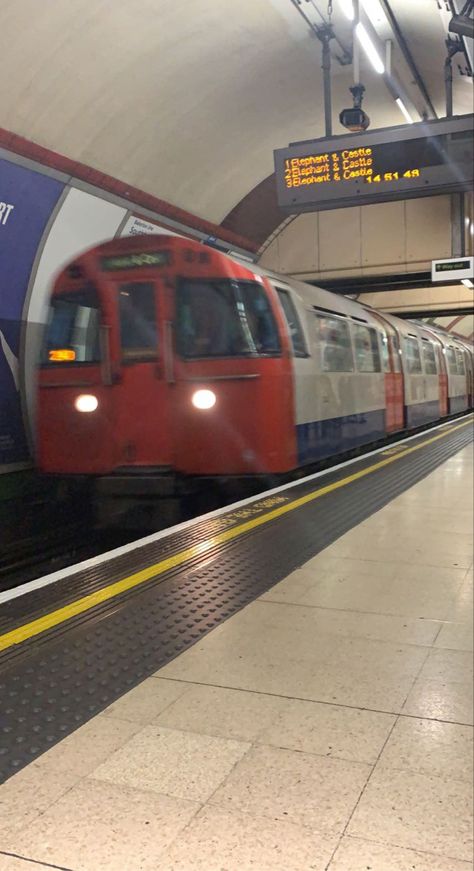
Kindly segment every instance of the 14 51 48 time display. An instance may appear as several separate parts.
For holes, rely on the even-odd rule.
[[[365,178],[365,181],[370,184],[383,182],[396,181],[402,178],[414,179],[421,177],[421,171],[417,168],[407,170],[403,173],[395,172],[386,172],[382,174],[378,173],[374,175],[370,175]]]

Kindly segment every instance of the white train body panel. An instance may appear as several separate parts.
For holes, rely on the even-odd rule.
[[[294,378],[294,417],[297,434],[298,461],[300,465],[383,438],[389,432],[413,428],[464,410],[469,407],[472,360],[472,350],[451,337],[419,324],[372,310],[344,297],[286,276],[281,277],[252,264],[252,270],[269,281],[282,301],[282,293],[291,299],[301,340],[304,335],[304,354],[295,351],[294,333],[284,305],[285,314],[295,353],[292,359]],[[346,371],[335,371],[342,366],[328,366],[324,356],[327,346],[321,336],[321,320],[326,319],[325,329],[340,331],[339,346],[346,342],[345,352],[353,359]],[[372,349],[377,359],[376,371],[361,371],[360,348],[357,338],[362,328],[371,337]],[[390,396],[387,376],[398,378],[399,390],[399,411],[396,425],[389,425],[389,402],[395,403],[394,395]],[[465,356],[464,373],[458,370],[460,348]],[[450,367],[446,357],[455,353],[457,363]],[[387,347],[393,341],[392,351],[389,364]],[[372,347],[375,340],[378,352]]]
[[[385,388],[383,371],[369,372],[357,371],[354,333],[357,329],[370,328],[377,344],[377,354],[381,360],[382,327],[370,312],[349,300],[294,280],[283,280],[274,276],[268,276],[275,289],[290,294],[304,334],[307,356],[293,356],[295,408],[299,461],[306,462],[328,455],[336,442],[344,450],[383,437],[385,433]],[[327,371],[318,330],[321,320],[339,324],[345,329],[349,340],[348,354],[349,360],[348,371]]]

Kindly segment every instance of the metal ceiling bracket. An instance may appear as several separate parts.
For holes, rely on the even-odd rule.
[[[446,41],[447,54],[444,66],[444,76],[446,96],[446,117],[453,117],[453,82],[452,59],[457,53],[463,51],[463,46],[460,40],[453,40],[450,36]]]
[[[331,62],[330,41],[335,37],[331,24],[321,26],[318,30],[317,35],[322,45],[322,62],[323,78],[324,100],[325,126],[325,135],[328,137],[332,135],[332,105],[331,82]]]

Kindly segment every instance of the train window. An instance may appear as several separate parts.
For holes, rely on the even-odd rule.
[[[260,283],[228,280],[214,281],[185,279],[180,282],[177,291],[177,344],[179,355],[189,358],[233,356],[274,356],[280,353],[280,344],[276,323],[265,290]]]
[[[51,303],[42,358],[42,363],[91,363],[100,361],[100,316],[99,301],[94,288],[88,287],[78,291],[64,294],[53,298]]]
[[[465,370],[464,357],[463,352],[459,350],[456,350],[457,367],[459,375],[460,374],[465,374]]]
[[[420,351],[418,341],[415,337],[405,337],[405,349],[407,368],[409,374],[422,374],[422,365]]]
[[[444,350],[441,345],[437,344],[436,349],[438,370],[440,374],[445,375],[447,371],[446,364],[446,360]]]
[[[446,355],[448,367],[449,374],[453,375],[458,374],[457,363],[456,358],[455,351],[453,347],[448,347],[446,350]]]
[[[285,318],[290,336],[294,356],[299,357],[304,357],[308,356],[303,332],[295,306],[288,292],[276,286],[277,293],[284,312]]]
[[[394,372],[399,373],[401,372],[400,348],[398,336],[395,332],[394,334],[389,336],[389,346],[391,351],[393,370]]]
[[[423,355],[424,369],[426,374],[437,374],[437,368],[436,361],[435,350],[432,344],[429,340],[422,340],[422,349]]]
[[[391,371],[390,354],[389,350],[388,337],[384,331],[381,335],[382,356],[383,368],[384,373],[390,373]]]
[[[379,351],[376,331],[372,328],[364,326],[353,324],[355,346],[356,362],[358,371],[368,373],[380,372],[381,368]]]
[[[316,336],[320,354],[321,367],[322,371],[343,372],[354,371],[354,365],[350,333],[348,323],[342,319],[320,315],[316,315]]]
[[[119,285],[119,309],[122,356],[127,360],[138,360],[154,358],[157,352],[157,330],[156,323],[155,290],[153,283],[149,282],[130,282]]]

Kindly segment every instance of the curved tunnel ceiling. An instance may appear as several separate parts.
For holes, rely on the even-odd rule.
[[[294,140],[323,136],[320,43],[297,8],[327,12],[327,0],[128,0],[122,3],[115,0],[45,0],[4,0],[0,9],[2,72],[0,80],[0,126],[109,174],[208,220],[222,222],[237,205],[273,171],[273,149]],[[445,28],[436,0],[389,0],[400,27],[410,35],[411,48],[437,114],[444,115],[443,71]],[[367,89],[365,107],[372,119],[372,128],[400,124],[403,120],[384,82],[362,62],[362,77]],[[343,132],[336,120],[339,110],[347,104],[353,71],[333,58],[334,132]],[[393,62],[414,105],[422,112],[424,104],[399,45],[394,43]],[[455,113],[472,111],[472,86],[456,74]],[[350,47],[350,26],[334,0],[334,24],[341,41]],[[271,209],[271,190],[265,197],[255,196],[250,215]],[[386,18],[381,18],[376,27],[381,39],[391,35]],[[238,232],[251,236],[253,232],[240,221]],[[254,239],[267,230],[254,230]],[[333,56],[340,49],[332,42]]]

